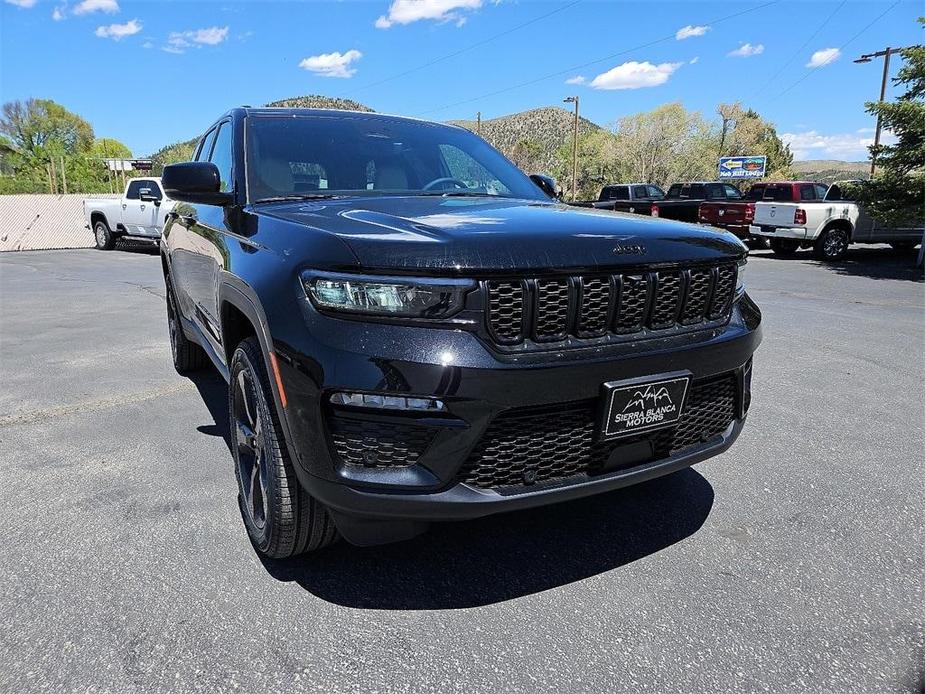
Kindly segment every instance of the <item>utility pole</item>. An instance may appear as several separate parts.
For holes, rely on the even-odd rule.
[[[578,140],[579,108],[579,95],[567,97],[562,101],[565,103],[574,103],[573,145],[572,189],[572,202],[577,201],[577,162]]]
[[[477,113],[477,133],[480,137],[481,135],[481,113],[479,110]]]
[[[881,104],[885,101],[887,84],[889,73],[890,58],[893,53],[897,53],[908,48],[894,48],[888,47],[883,50],[868,54],[867,53],[852,61],[859,64],[871,62],[873,58],[884,57],[884,62],[879,100]],[[879,146],[881,133],[881,117],[878,113],[875,132],[874,143],[875,148]],[[870,177],[873,178],[876,168],[876,154],[871,155],[871,162]]]

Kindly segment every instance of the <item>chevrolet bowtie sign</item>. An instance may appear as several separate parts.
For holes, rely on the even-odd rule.
[[[719,160],[719,179],[738,179],[761,178],[765,176],[766,164],[766,156],[735,156],[733,157],[721,157]]]

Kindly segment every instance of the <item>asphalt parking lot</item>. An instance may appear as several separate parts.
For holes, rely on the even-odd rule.
[[[825,267],[809,259],[779,260],[759,251],[750,260],[748,286],[764,312],[764,342],[756,357],[753,405],[745,432],[730,452],[687,471],[645,485],[551,508],[436,528],[416,541],[361,550],[342,544],[298,562],[263,563],[252,550],[239,518],[227,432],[224,385],[215,375],[184,380],[171,367],[164,315],[164,293],[158,256],[141,252],[63,251],[0,255],[0,517],[4,538],[0,562],[0,691],[217,691],[420,692],[896,692],[925,690],[925,286],[910,257],[877,248],[853,250],[845,262]]]

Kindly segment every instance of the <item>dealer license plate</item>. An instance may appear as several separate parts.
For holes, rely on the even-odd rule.
[[[656,380],[636,379],[603,383],[604,399],[604,420],[601,426],[601,438],[606,439],[615,439],[653,430],[672,425],[680,419],[690,379],[689,375],[680,375]]]

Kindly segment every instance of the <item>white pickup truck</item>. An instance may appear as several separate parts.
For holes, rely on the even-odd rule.
[[[175,204],[165,196],[159,177],[130,179],[121,198],[88,198],[83,201],[83,211],[87,228],[92,230],[98,250],[109,250],[113,248],[117,238],[157,242],[160,238],[167,217]]]
[[[785,256],[792,255],[799,249],[812,247],[817,258],[824,260],[837,260],[843,257],[851,243],[888,243],[898,250],[910,250],[923,240],[922,227],[892,228],[883,226],[867,214],[864,208],[842,194],[842,184],[832,184],[822,199],[796,202],[756,202],[753,222],[749,227],[750,236],[769,238],[772,250],[777,254]],[[857,182],[843,182],[847,186]]]

